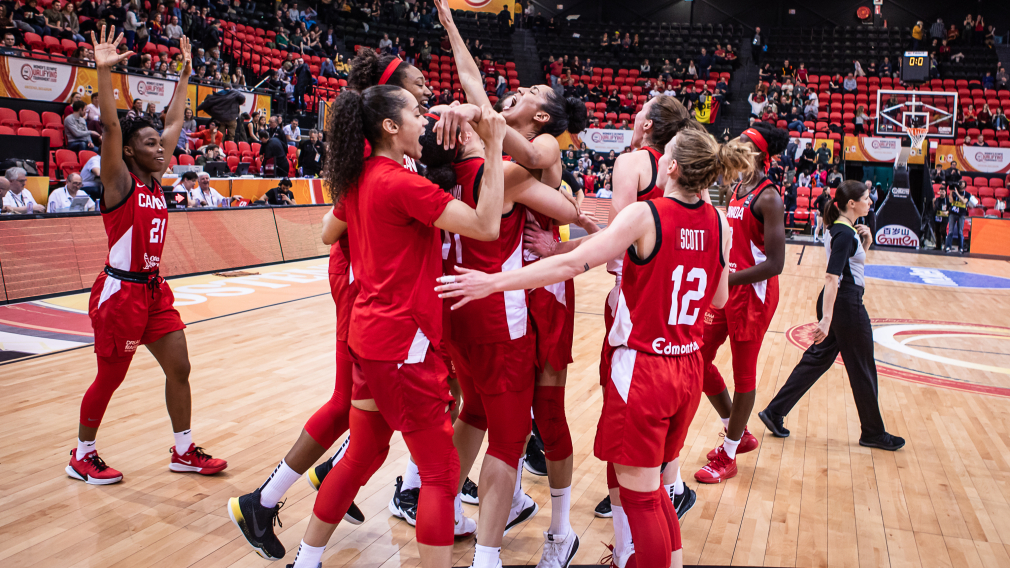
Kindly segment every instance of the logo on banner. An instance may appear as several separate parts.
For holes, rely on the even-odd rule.
[[[21,76],[23,80],[30,82],[37,82],[58,83],[58,69],[53,66],[38,64],[24,64],[21,69]]]
[[[891,190],[891,194],[896,197],[909,197],[910,193],[910,189],[901,187],[893,187]]]
[[[160,82],[146,81],[142,80],[137,83],[137,88],[139,96],[148,96],[161,97],[165,96],[165,91],[164,84]]]
[[[977,151],[974,154],[973,158],[976,164],[989,164],[989,163],[1002,165],[1004,161],[1004,156],[1002,152]]]
[[[624,140],[624,136],[623,132],[612,132],[594,131],[591,136],[591,140],[595,143],[611,144],[616,143],[621,144]]]
[[[885,138],[871,138],[870,147],[875,150],[895,150],[900,146],[897,139]]]
[[[917,247],[919,244],[918,236],[911,230],[904,226],[891,224],[878,229],[875,240],[877,244],[888,246]]]
[[[904,319],[872,319],[873,337],[876,348],[874,354],[879,376],[943,388],[1010,398],[1010,368],[1004,367],[1005,357],[1002,347],[1010,337],[1010,328],[982,324]],[[805,351],[812,343],[817,323],[807,323],[787,330],[787,341]],[[834,363],[844,364],[839,356]]]

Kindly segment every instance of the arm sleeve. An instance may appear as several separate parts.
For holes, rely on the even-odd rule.
[[[845,266],[854,251],[856,244],[855,239],[848,228],[846,228],[841,231],[834,231],[831,240],[831,250],[826,273],[838,276],[842,275]]]
[[[396,172],[396,181],[390,186],[399,188],[390,195],[391,205],[407,217],[413,218],[428,226],[432,226],[444,210],[453,197],[438,186],[420,175],[404,170]]]

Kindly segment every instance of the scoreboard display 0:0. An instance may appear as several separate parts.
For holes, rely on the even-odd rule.
[[[903,82],[911,83],[914,82],[924,82],[929,80],[930,60],[928,52],[922,51],[906,51],[902,59],[901,66],[901,78]]]

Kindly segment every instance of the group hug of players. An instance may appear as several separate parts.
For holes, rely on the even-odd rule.
[[[736,455],[755,450],[759,441],[746,430],[755,397],[757,356],[776,307],[784,252],[783,205],[778,191],[764,176],[770,157],[786,149],[788,134],[759,123],[728,144],[719,146],[672,96],[653,97],[636,116],[632,152],[617,159],[611,223],[602,231],[561,188],[562,164],[556,136],[585,128],[585,106],[541,84],[509,93],[491,108],[477,68],[452,20],[445,0],[437,2],[469,104],[424,108],[431,94],[420,71],[402,60],[365,50],[353,61],[349,87],[332,106],[326,179],[334,207],[323,219],[323,241],[332,245],[329,273],[337,315],[336,384],[332,397],[308,419],[297,441],[261,487],[228,503],[228,514],[259,555],[281,559],[286,551],[274,532],[284,492],[304,474],[319,494],[292,567],[319,567],[326,543],[339,522],[363,523],[354,495],[384,463],[393,431],[400,431],[412,456],[388,509],[415,526],[422,566],[449,567],[454,538],[477,534],[473,567],[496,568],[504,534],[540,508],[521,488],[522,461],[534,418],[544,445],[551,496],[551,520],[538,567],[568,567],[580,544],[569,522],[573,450],[563,402],[567,368],[572,361],[575,276],[604,263],[617,280],[606,301],[600,376],[605,396],[593,453],[607,464],[608,508],[616,531],[611,565],[657,567],[682,564],[679,518],[695,503],[695,494],[681,481],[678,456],[704,391],[724,421],[725,439],[694,478],[715,484],[736,475]],[[109,70],[130,54],[115,53],[120,40],[103,32],[95,43],[103,123],[102,212],[110,247],[106,268],[93,286],[90,307],[99,372],[82,400],[78,444],[65,471],[90,484],[116,484],[123,476],[97,456],[96,429],[138,346],[146,344],[166,372],[166,399],[175,435],[170,470],[213,475],[228,466],[196,446],[190,430],[189,360],[183,326],[170,289],[158,273],[168,215],[158,179],[167,166],[163,148],[173,148],[181,127],[185,96],[172,99],[162,135],[142,118],[118,122]],[[738,179],[726,217],[708,202],[706,190],[719,178]],[[733,399],[712,360],[728,336],[732,350],[735,391]],[[557,226],[578,223],[589,236],[560,243]],[[486,434],[488,443],[477,488],[467,478]],[[347,430],[351,433],[335,455],[312,467]],[[463,515],[463,501],[480,506],[479,523]],[[185,93],[188,72],[184,69],[177,92]],[[185,37],[182,47],[187,70],[191,60]]]

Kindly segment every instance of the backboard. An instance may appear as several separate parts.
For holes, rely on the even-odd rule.
[[[927,138],[938,138],[953,139],[955,135],[955,116],[958,103],[958,92],[913,91],[897,90],[877,90],[876,97],[875,131],[877,135],[886,135],[907,136],[906,128],[928,128]]]

